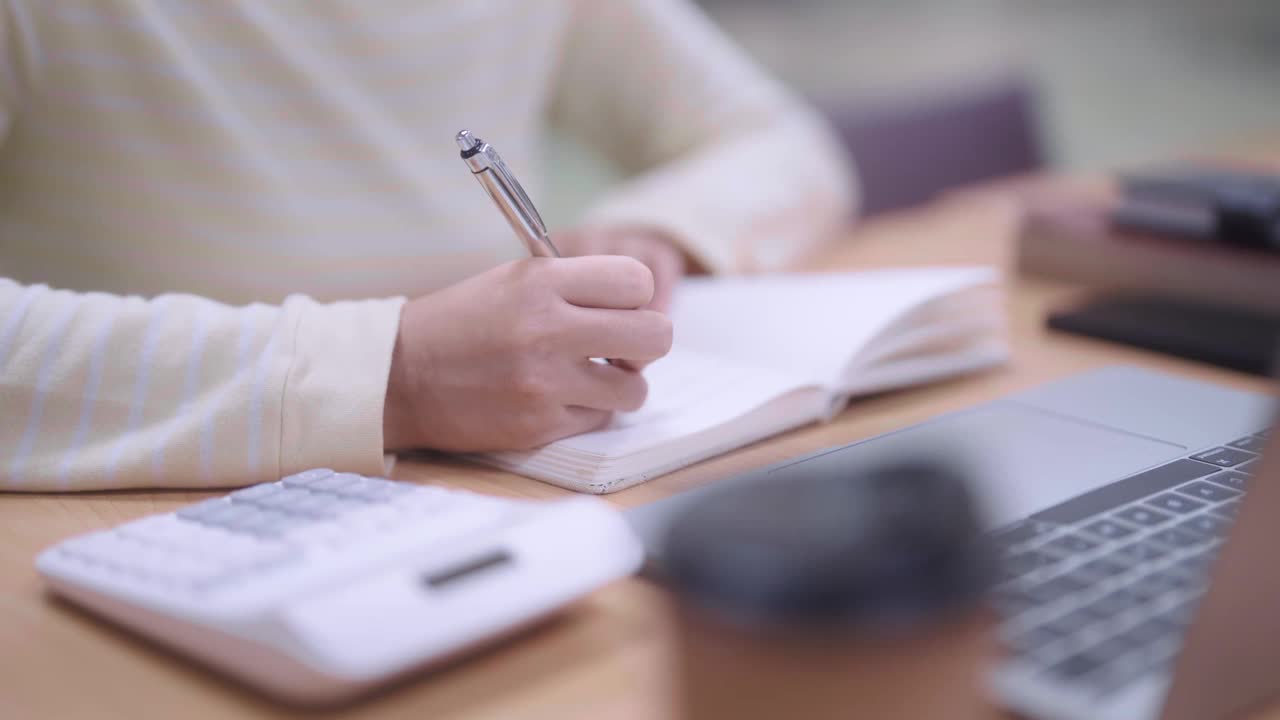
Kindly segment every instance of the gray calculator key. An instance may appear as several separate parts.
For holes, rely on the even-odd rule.
[[[307,487],[316,483],[335,474],[333,470],[326,468],[315,468],[298,473],[282,478],[281,482],[288,486],[297,487]]]
[[[343,488],[360,482],[364,480],[363,476],[352,473],[336,473],[308,484],[308,489],[313,491],[336,492]]]
[[[224,497],[219,497],[200,502],[194,505],[179,509],[176,513],[178,517],[189,520],[200,520],[209,515],[217,512],[225,508],[232,503]]]
[[[1233,467],[1254,459],[1256,455],[1233,448],[1219,447],[1191,456],[1192,459],[1224,467]]]
[[[1169,514],[1153,509],[1141,506],[1135,506],[1126,508],[1115,513],[1116,517],[1134,524],[1144,526],[1157,526],[1171,519]]]
[[[1135,532],[1135,529],[1130,526],[1112,519],[1104,518],[1095,521],[1083,527],[1083,530],[1093,535],[1107,539],[1115,539],[1128,536]]]
[[[1262,453],[1266,443],[1266,439],[1255,435],[1250,435],[1227,444],[1231,447],[1248,452],[1257,453]]]
[[[1240,495],[1239,491],[1216,484],[1203,481],[1197,481],[1177,488],[1177,492],[1211,503],[1226,501]]]
[[[247,487],[230,493],[230,497],[237,501],[253,501],[281,491],[285,488],[279,483],[266,483]]]
[[[1246,490],[1250,479],[1248,475],[1234,471],[1223,471],[1205,478],[1207,481],[1218,484],[1222,486],[1242,492]]]
[[[1204,507],[1205,503],[1174,493],[1164,493],[1148,500],[1147,503],[1162,510],[1182,514],[1189,513]]]

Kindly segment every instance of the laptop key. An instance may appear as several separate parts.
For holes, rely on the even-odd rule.
[[[1140,604],[1138,596],[1126,589],[1122,588],[1103,595],[1090,602],[1088,606],[1093,613],[1104,619],[1112,618],[1136,607]]]
[[[1205,480],[1243,493],[1246,489],[1250,480],[1250,476],[1234,471],[1223,471],[1205,478]]]
[[[1001,573],[1002,581],[1009,581],[1061,561],[1061,557],[1038,550],[1029,550],[1007,555],[1001,560]]]
[[[1216,515],[1232,521],[1234,521],[1238,515],[1240,508],[1240,500],[1235,500],[1220,505],[1211,509],[1211,512]]]
[[[1173,527],[1160,530],[1149,536],[1149,540],[1162,544],[1175,549],[1195,547],[1212,539],[1207,535],[1184,528]]]
[[[1095,558],[1082,564],[1072,571],[1072,574],[1077,574],[1083,577],[1088,577],[1095,581],[1105,580],[1126,573],[1130,570],[1130,565],[1109,556]]]
[[[1154,616],[1143,620],[1119,634],[1133,647],[1148,647],[1174,636],[1181,630],[1178,625],[1161,616]]]
[[[1161,558],[1172,551],[1167,546],[1149,542],[1143,541],[1123,546],[1111,552],[1107,556],[1134,566]]]
[[[1239,496],[1241,492],[1220,485],[1203,481],[1196,481],[1177,488],[1177,492],[1190,496],[1209,503],[1222,502]]]
[[[1216,538],[1224,538],[1232,526],[1231,522],[1216,516],[1204,513],[1193,516],[1174,527]]]
[[[1003,587],[991,592],[990,601],[1000,616],[1006,619],[1012,619],[1032,608],[1041,606],[1043,603],[1019,588],[1013,587]]]
[[[1255,475],[1260,463],[1260,459],[1253,459],[1239,465],[1234,468],[1235,471],[1251,476]]]
[[[1056,538],[1044,544],[1042,548],[1064,554],[1074,554],[1086,552],[1099,546],[1097,542],[1080,535],[1069,533]]]
[[[1255,458],[1256,455],[1233,448],[1219,447],[1190,456],[1197,461],[1208,463],[1222,467],[1234,467]]]
[[[1209,549],[1183,557],[1172,568],[1197,579],[1203,584],[1210,569],[1217,558],[1216,549]]]
[[[1026,594],[1042,604],[1049,604],[1091,586],[1091,582],[1069,574],[1059,576],[1025,589]]]
[[[1081,634],[1085,629],[1105,620],[1087,607],[1080,607],[1044,624],[1048,630],[1066,636],[1075,636]]]
[[[1084,531],[1096,536],[1106,539],[1117,539],[1129,536],[1136,531],[1133,527],[1110,518],[1102,518],[1082,527]]]
[[[1055,524],[1031,520],[1023,520],[1004,528],[992,534],[991,538],[997,547],[1008,547],[1020,544],[1038,537],[1057,528]]]
[[[1205,503],[1174,493],[1166,493],[1147,500],[1148,504],[1166,511],[1182,514],[1186,514],[1205,507]]]
[[[1036,626],[1015,635],[1007,641],[1007,647],[1020,655],[1032,655],[1043,648],[1065,637],[1048,626]]]
[[[1231,447],[1248,452],[1257,453],[1261,453],[1265,446],[1266,440],[1262,436],[1250,435],[1227,444]]]
[[[1083,494],[1033,515],[1032,520],[1065,524],[1072,524],[1092,518],[1097,515],[1125,504],[1205,476],[1213,472],[1213,466],[1187,459],[1181,459],[1111,483]]]
[[[1171,519],[1171,515],[1151,508],[1140,506],[1132,506],[1119,511],[1114,515],[1121,519],[1138,525],[1151,527],[1159,525]]]

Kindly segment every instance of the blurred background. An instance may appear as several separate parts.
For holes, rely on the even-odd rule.
[[[962,103],[999,85],[1031,107],[1039,162],[1054,168],[1085,171],[1128,166],[1167,159],[1188,148],[1210,148],[1224,140],[1280,128],[1280,0],[699,0],[700,4],[765,67],[825,108],[858,118],[887,107],[891,116],[931,103]],[[610,177],[609,169],[583,150],[559,142],[550,202],[552,215],[564,219],[580,208],[587,190]]]

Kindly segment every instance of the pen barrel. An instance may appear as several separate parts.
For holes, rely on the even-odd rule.
[[[559,253],[538,228],[516,210],[520,202],[495,175],[492,170],[484,170],[473,174],[488,194],[532,256],[537,257],[559,257]]]

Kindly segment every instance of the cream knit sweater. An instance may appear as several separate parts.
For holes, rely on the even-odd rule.
[[[381,421],[386,379],[403,296],[426,293],[520,254],[520,246],[458,160],[453,134],[463,126],[494,142],[524,179],[540,173],[539,141],[548,122],[595,145],[632,175],[628,182],[602,195],[582,223],[643,225],[666,231],[716,272],[774,267],[845,217],[854,191],[830,139],[818,120],[756,69],[685,0],[0,0],[0,487],[12,490],[222,486],[260,482],[315,465],[376,474],[383,468]]]

